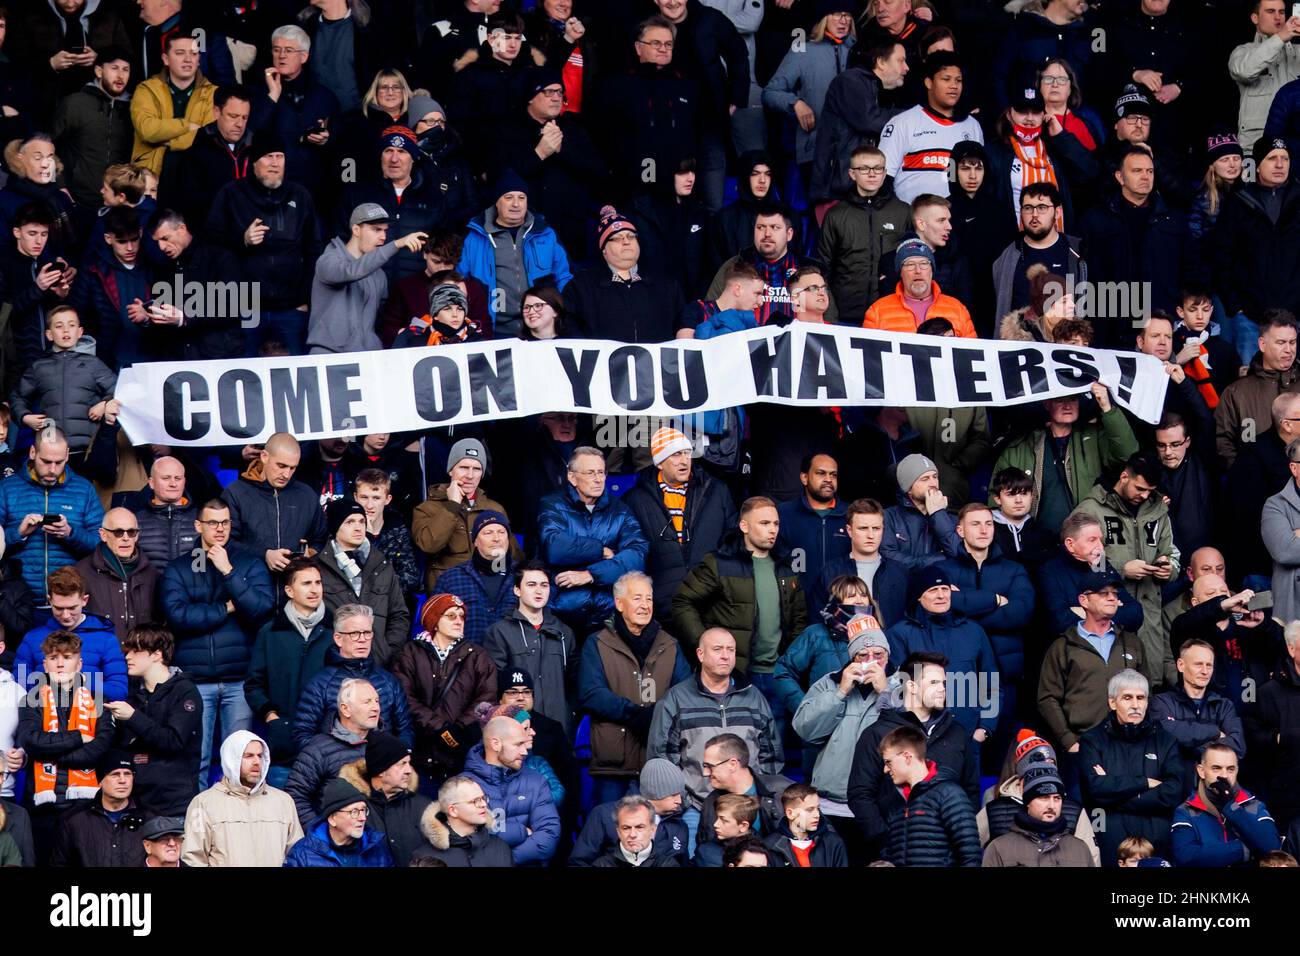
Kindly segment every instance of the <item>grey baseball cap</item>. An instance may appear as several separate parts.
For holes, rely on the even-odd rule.
[[[387,223],[391,218],[386,210],[379,204],[371,202],[360,204],[353,209],[350,218],[350,226],[371,223]]]

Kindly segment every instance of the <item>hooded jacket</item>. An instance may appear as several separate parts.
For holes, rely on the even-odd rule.
[[[512,668],[527,670],[534,682],[532,710],[559,722],[568,734],[572,734],[577,724],[576,711],[579,656],[573,632],[545,607],[541,625],[535,627],[515,607],[489,627],[481,644],[499,671],[507,671]]]
[[[543,216],[530,214],[519,229],[516,244],[521,257],[525,288],[539,283],[553,285],[562,292],[572,278],[568,254]],[[496,276],[496,242],[491,229],[495,222],[495,206],[470,220],[457,270],[480,281],[489,289],[499,289]],[[494,328],[498,320],[494,300],[490,297],[488,307]]]
[[[418,792],[419,775],[412,771],[406,789],[390,797],[372,787],[364,759],[343,766],[338,775],[366,796],[370,812],[367,821],[367,826],[384,836],[395,865],[399,867],[408,866],[413,854],[425,844],[422,829],[422,816],[431,802],[430,798]]]
[[[408,640],[411,624],[410,613],[397,575],[384,552],[372,542],[367,542],[366,554],[360,569],[360,592],[355,591],[343,575],[333,539],[315,556],[322,578],[324,603],[332,614],[344,605],[357,603],[370,607],[373,613],[373,657],[380,666],[385,666]]]
[[[515,770],[488,763],[485,757],[483,743],[477,743],[470,749],[463,772],[474,779],[483,789],[494,818],[501,820],[499,835],[510,847],[515,865],[544,864],[555,854],[560,834],[560,818],[553,802],[549,786],[541,774],[526,768]]]
[[[197,682],[242,681],[247,675],[253,636],[272,612],[275,604],[269,572],[260,556],[238,546],[227,548],[233,571],[224,576],[208,561],[199,563],[200,570],[195,570],[193,560],[184,554],[167,566],[162,579],[160,598],[167,620],[177,637],[175,663]],[[233,602],[235,611],[228,611],[226,602]]]
[[[265,722],[265,738],[271,749],[271,759],[280,764],[291,762],[299,749],[293,737],[294,720],[303,687],[323,669],[327,649],[332,647],[333,623],[328,609],[305,638],[289,620],[285,605],[260,629],[254,642],[247,677],[244,684],[245,698],[256,719]],[[265,721],[271,711],[277,712],[277,720]]]
[[[777,775],[784,764],[784,754],[779,732],[765,697],[738,668],[731,676],[728,689],[721,699],[704,689],[699,674],[670,688],[655,707],[647,748],[647,758],[663,757],[680,766],[686,781],[685,802],[696,809],[701,806],[711,789],[702,772],[703,754],[708,740],[720,733],[733,733],[746,742],[750,755],[749,767],[755,773]]]
[[[124,564],[115,557],[109,558],[105,553],[109,546],[102,543],[90,555],[78,562],[75,566],[85,583],[89,599],[87,610],[112,620],[118,640],[124,640],[135,625],[157,620],[160,616],[156,590],[162,573],[141,549],[137,551],[137,563],[128,576],[123,577]]]
[[[310,314],[307,343],[312,354],[381,350],[382,343],[374,327],[388,292],[388,277],[384,268],[403,250],[393,240],[358,257],[352,255],[345,240],[335,237],[328,243],[315,263],[311,287]]]
[[[0,523],[4,528],[5,556],[17,559],[22,566],[22,576],[31,592],[43,599],[48,593],[46,582],[49,574],[74,563],[91,552],[99,542],[97,531],[103,522],[104,512],[94,487],[89,481],[67,468],[52,486],[43,484],[36,479],[30,463],[26,463],[21,472],[0,481]],[[26,515],[62,513],[73,529],[67,538],[58,538],[37,529],[24,538],[18,532]]]
[[[430,858],[440,860],[450,867],[512,867],[514,863],[510,847],[504,840],[490,832],[488,825],[481,827],[468,836],[462,836],[452,830],[446,821],[444,808],[437,801],[426,806],[418,823],[426,844],[413,851],[412,859]]]
[[[265,784],[273,761],[267,759],[268,742],[247,730],[232,732],[223,742],[220,751],[223,779],[194,798],[185,814],[185,829],[182,848],[182,863],[191,867],[277,867],[282,865],[289,848],[302,839],[303,833],[292,798],[283,791]],[[242,757],[251,742],[261,742],[263,758],[260,780],[250,788],[241,782]]]
[[[414,734],[413,765],[430,780],[440,780],[461,768],[468,749],[481,735],[475,713],[478,704],[497,701],[497,670],[484,648],[463,639],[451,647],[445,660],[440,661],[430,640],[421,636],[405,644],[390,665],[397,685],[401,688],[403,709],[410,713],[409,735]]]
[[[883,293],[884,280],[896,248],[911,225],[910,207],[894,194],[892,180],[887,178],[878,192],[872,197],[862,197],[855,187],[846,191],[845,197],[827,212],[818,241],[817,255],[827,266],[827,279],[836,306],[848,322],[853,325]]]
[[[900,682],[896,675],[891,675],[886,692],[882,695],[869,685],[859,685],[846,696],[841,696],[839,685],[843,670],[842,666],[816,680],[793,712],[792,727],[805,743],[818,749],[812,773],[812,785],[825,797],[840,803],[848,803],[848,786],[860,741],[865,730],[879,719],[887,696],[898,693]]]
[[[644,570],[649,545],[633,513],[607,489],[589,511],[571,484],[541,500],[539,508],[539,556],[555,574],[565,570],[584,570],[593,575],[592,584],[553,590],[551,609],[573,627],[586,631],[594,629],[614,611],[612,585],[626,572]],[[615,553],[612,558],[603,558],[603,552],[606,546]]]
[[[486,511],[496,511],[508,517],[505,507],[487,495],[481,486],[472,503],[463,497],[460,503],[451,501],[447,494],[449,483],[429,486],[427,498],[415,507],[411,525],[411,534],[414,544],[428,556],[426,574],[427,593],[436,593],[437,580],[442,573],[469,560],[474,551],[472,536],[473,525],[479,515]],[[513,560],[522,560],[522,552],[512,537],[510,545]]]
[[[655,613],[658,620],[670,620],[672,599],[688,573],[720,545],[727,531],[736,526],[736,509],[728,489],[701,467],[693,467],[687,487],[681,542],[663,501],[659,468],[653,465],[640,471],[635,485],[623,495],[622,501],[633,514],[649,546],[645,566],[654,583]]]
[[[132,795],[144,809],[163,816],[183,816],[189,803],[196,794],[202,736],[203,701],[193,681],[178,668],[170,667],[170,678],[149,691],[141,680],[132,680],[132,690],[126,701],[136,709],[131,717],[123,721],[115,720],[117,737],[114,746],[131,754],[135,773],[135,782]]]
[[[105,701],[124,700],[129,690],[126,663],[117,637],[110,621],[97,615],[86,614],[82,622],[72,629],[81,641],[82,673],[87,676],[102,675]],[[29,676],[43,672],[43,655],[40,648],[44,640],[53,632],[64,629],[47,614],[23,638],[14,659],[14,672],[17,677],[24,672]]]
[[[952,770],[927,759],[928,776],[908,789],[890,785],[899,798],[888,819],[886,840],[883,858],[897,866],[980,866],[982,857],[973,810]]]
[[[243,544],[261,558],[267,550],[284,548],[294,552],[299,550],[301,541],[305,539],[308,546],[319,551],[327,538],[325,520],[317,494],[309,486],[294,480],[282,489],[273,488],[264,478],[260,460],[253,460],[238,479],[223,490],[221,497],[230,506],[232,521],[231,539]]]
[[[381,710],[379,729],[398,737],[410,747],[414,741],[410,712],[400,683],[390,672],[380,667],[373,655],[362,659],[343,658],[336,644],[325,649],[324,668],[304,685],[294,717],[292,732],[296,743],[300,749],[306,746],[314,734],[328,733],[336,721],[338,692],[345,678],[359,678],[369,681],[378,693]]]
[[[71,453],[83,452],[90,444],[100,424],[88,418],[89,409],[99,402],[111,398],[117,382],[117,375],[95,356],[95,340],[83,335],[71,349],[45,352],[26,369],[12,398],[12,413],[17,421],[29,414],[44,414],[64,429]]]
[[[662,275],[676,280],[686,300],[692,300],[704,294],[712,275],[712,261],[708,251],[710,247],[711,217],[697,196],[678,197],[672,188],[662,188],[655,192],[636,196],[626,210],[626,215],[635,225],[641,249],[638,265],[639,270],[648,275]]]
[[[211,121],[216,86],[200,72],[196,72],[190,97],[183,117],[173,116],[173,103],[165,70],[147,79],[136,88],[131,100],[131,116],[135,134],[132,152],[132,162],[148,169],[158,176],[162,173],[165,155],[190,148],[198,131],[189,128],[190,124],[202,127]]]
[[[101,202],[100,188],[103,181],[103,172],[109,165],[130,162],[134,134],[129,110],[130,96],[127,92],[111,98],[96,81],[91,81],[59,102],[51,121],[50,133],[56,145],[58,155],[64,164],[68,188],[78,204],[90,208],[96,208]]]
[[[993,264],[993,279],[996,295],[996,301],[994,315],[999,323],[998,338],[1028,340],[1034,337],[1027,332],[1019,332],[1017,324],[1007,322],[1012,312],[1012,298],[1016,275],[1025,272],[1024,260],[1026,251],[1024,236],[1015,239],[1002,251]],[[1073,236],[1065,236],[1068,246],[1068,268],[1065,278],[1072,279],[1077,288],[1083,288],[1089,277],[1088,265],[1079,253],[1081,241]]]
[[[1108,658],[1104,662],[1096,649],[1078,634],[1077,624],[1069,627],[1048,649],[1041,666],[1037,695],[1039,710],[1053,738],[1060,748],[1068,750],[1090,729],[1106,718],[1109,680],[1126,669],[1143,670],[1143,642],[1116,620],[1113,624],[1116,636]]]
[[[781,202],[777,184],[776,166],[766,149],[756,149],[743,152],[737,158],[735,169],[737,196],[735,200],[721,209],[715,217],[712,233],[715,261],[723,262],[754,244],[754,229],[759,209],[765,205]],[[769,192],[761,199],[755,196],[750,185],[750,176],[757,165],[766,165],[772,174]],[[792,246],[800,247],[799,234],[799,221],[795,219],[795,237],[791,242]]]

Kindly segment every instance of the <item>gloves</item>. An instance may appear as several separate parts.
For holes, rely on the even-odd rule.
[[[628,723],[628,729],[643,743],[647,743],[650,730],[653,716],[653,705],[640,705]]]
[[[1212,804],[1221,811],[1226,806],[1235,798],[1238,788],[1227,780],[1223,778],[1217,778],[1206,786],[1207,795]]]

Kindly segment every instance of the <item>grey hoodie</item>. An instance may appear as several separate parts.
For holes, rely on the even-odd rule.
[[[383,267],[402,249],[393,241],[358,258],[353,257],[343,239],[336,237],[328,244],[316,263],[311,289],[311,311],[307,342],[310,354],[380,350],[384,347],[375,329],[375,320],[387,295],[388,281]]]

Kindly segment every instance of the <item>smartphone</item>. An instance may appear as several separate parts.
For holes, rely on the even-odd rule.
[[[1274,600],[1271,591],[1262,591],[1256,593],[1246,605],[1247,611],[1264,610],[1271,609],[1274,605]]]
[[[63,515],[56,513],[48,513],[43,514],[41,524],[44,526],[58,524]]]

